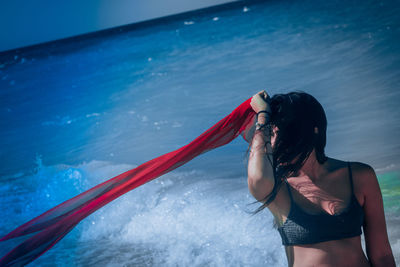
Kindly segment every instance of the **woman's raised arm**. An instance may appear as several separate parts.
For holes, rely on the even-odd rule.
[[[263,200],[272,190],[274,185],[274,176],[272,160],[271,135],[267,127],[262,127],[260,130],[256,130],[252,139],[250,153],[248,163],[248,185],[250,193],[259,201]],[[267,102],[268,96],[265,91],[262,91],[255,95],[254,95],[251,101],[251,105],[254,111],[259,114],[257,117],[258,122],[261,126],[268,123],[268,114],[258,112],[262,111],[271,112],[270,108]]]

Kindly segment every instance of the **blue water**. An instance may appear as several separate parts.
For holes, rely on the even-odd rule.
[[[398,1],[267,1],[189,17],[154,26],[71,42],[58,43],[0,55],[0,214],[8,220],[0,220],[0,236],[35,216],[93,186],[146,161],[180,147],[192,140],[256,92],[264,88],[271,94],[300,90],[308,92],[315,96],[325,108],[328,119],[327,155],[339,159],[364,162],[374,167],[381,182],[390,239],[396,260],[400,262],[400,233],[397,228],[400,222],[400,142],[400,26]],[[253,200],[247,189],[245,160],[247,144],[239,138],[229,145],[202,155],[186,165],[127,194],[88,217],[52,249],[34,262],[32,266],[108,265],[227,266],[286,266],[286,259],[277,231],[272,228],[272,216],[266,211],[252,218],[244,211],[258,207],[249,205]],[[13,244],[1,244],[2,255]]]

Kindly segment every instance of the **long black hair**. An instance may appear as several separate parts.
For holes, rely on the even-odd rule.
[[[296,174],[304,164],[307,159],[315,147],[316,157],[320,164],[324,163],[327,159],[325,155],[327,121],[324,109],[320,103],[311,95],[300,91],[296,91],[285,94],[276,94],[270,99],[271,115],[270,123],[272,127],[276,126],[278,130],[272,153],[273,158],[272,162],[274,173],[274,186],[271,192],[262,201],[264,204],[252,213],[255,214],[262,210],[274,200],[279,190],[285,179]]]

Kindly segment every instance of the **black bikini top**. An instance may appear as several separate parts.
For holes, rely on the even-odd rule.
[[[348,166],[351,189],[351,200],[349,206],[343,211],[338,214],[331,215],[325,212],[318,214],[309,214],[302,210],[294,201],[290,189],[290,185],[286,181],[291,203],[291,208],[286,220],[282,226],[277,227],[282,239],[282,244],[286,246],[297,245],[312,244],[321,242],[358,236],[362,234],[361,226],[363,225],[364,217],[363,209],[358,202],[354,194],[353,184],[350,164],[348,161]]]

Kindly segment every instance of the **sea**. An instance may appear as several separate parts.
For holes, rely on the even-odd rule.
[[[226,5],[158,20],[153,23],[126,26],[107,31],[0,53],[0,217],[0,236],[4,235],[32,218],[98,184],[154,158],[187,144],[228,114],[241,103],[262,89],[271,95],[299,90],[315,95],[325,109],[328,121],[326,154],[330,157],[369,164],[376,171],[383,197],[388,234],[395,259],[400,264],[400,22],[400,2],[393,0],[272,1],[239,1]],[[185,165],[129,192],[87,217],[56,245],[28,266],[287,266],[287,259],[271,214],[265,210],[252,217],[249,213],[259,206],[247,189],[247,143],[240,136],[229,144],[201,155]],[[0,257],[13,247],[13,240],[0,243]]]

